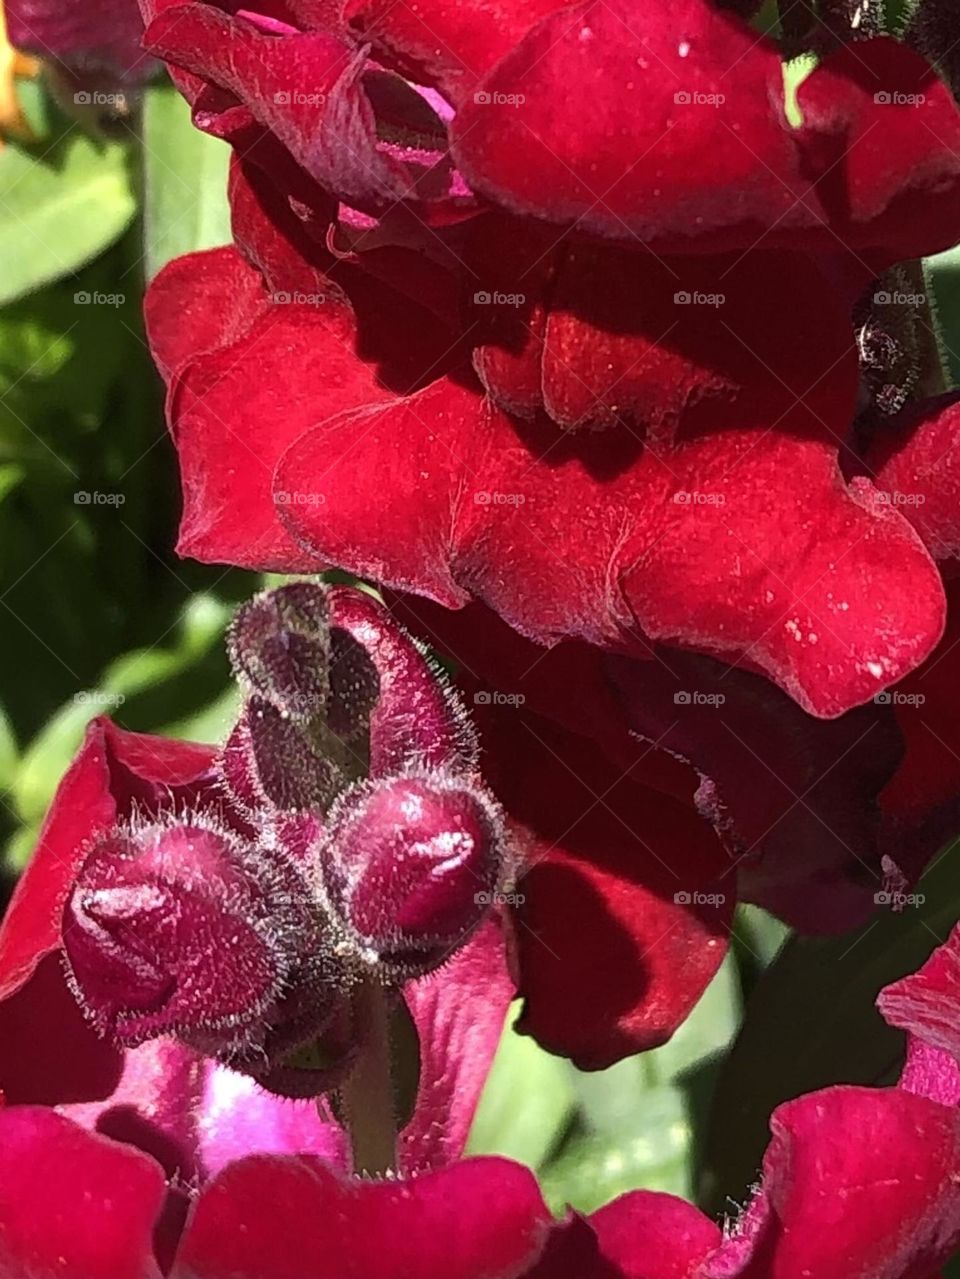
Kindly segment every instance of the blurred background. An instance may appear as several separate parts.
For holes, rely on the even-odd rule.
[[[179,561],[173,553],[179,503],[173,458],[163,423],[161,386],[145,346],[140,309],[146,283],[172,256],[228,242],[225,145],[193,130],[186,105],[162,75],[122,94],[76,88],[23,61],[13,109],[0,81],[0,649],[0,906],[31,853],[43,812],[91,717],[106,713],[126,728],[204,741],[218,741],[231,721],[233,705],[222,639],[233,605],[263,584],[256,575]],[[590,1210],[630,1187],[664,1190],[695,1198],[710,1211],[736,1213],[759,1169],[770,1111],[780,1100],[834,1081],[882,1083],[895,1077],[903,1044],[872,1008],[878,987],[919,965],[955,920],[960,891],[953,857],[931,870],[924,906],[909,921],[889,915],[854,936],[828,941],[791,940],[783,926],[753,907],[740,910],[734,949],[691,1019],[667,1047],[588,1076],[508,1032],[473,1129],[472,1149],[507,1154],[537,1169],[550,1203]],[[954,260],[947,254],[930,275],[942,299],[958,297]]]

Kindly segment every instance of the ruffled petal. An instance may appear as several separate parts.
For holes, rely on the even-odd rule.
[[[955,1110],[902,1090],[835,1087],[784,1104],[775,1111],[771,1121],[773,1137],[764,1159],[762,1184],[739,1229],[702,1268],[703,1279],[797,1279],[850,1279],[851,1274],[871,1279],[895,1275],[927,1279],[952,1252],[960,1236],[960,1124]]]
[[[960,925],[954,929],[946,943],[938,947],[921,969],[884,988],[877,999],[877,1007],[889,1023],[907,1031],[913,1036],[932,1047],[947,1052],[960,1062]]]
[[[372,200],[393,200],[409,193],[410,184],[404,167],[377,146],[376,119],[361,82],[366,58],[334,35],[318,32],[306,34],[273,34],[203,3],[165,9],[148,27],[144,45],[157,55],[232,95],[287,148],[293,158],[320,184],[359,204]]]
[[[941,637],[946,606],[939,574],[910,525],[861,480],[844,486],[833,445],[790,429],[729,431],[690,438],[665,457],[627,437],[560,440],[546,424],[519,426],[480,400],[471,389],[442,379],[416,397],[329,421],[300,438],[280,461],[276,483],[278,491],[309,490],[323,474],[324,506],[285,508],[281,516],[316,556],[454,608],[479,597],[523,634],[547,643],[571,637],[648,656],[650,641],[665,641],[761,670],[813,714],[829,718],[867,700],[918,665]],[[370,476],[377,494],[357,484],[357,476]]]
[[[89,725],[83,746],[59,786],[43,826],[36,851],[19,882],[0,929],[0,999],[23,987],[42,957],[59,946],[62,906],[90,839],[136,807],[141,811],[154,812],[161,807],[188,803],[213,786],[213,748],[126,732],[99,718]]]
[[[532,1174],[525,1168],[502,1159],[474,1159],[404,1182],[366,1182],[342,1178],[318,1160],[253,1158],[230,1165],[200,1196],[170,1279],[299,1279],[308,1274],[354,1275],[377,1279],[475,1279],[480,1273],[493,1279],[513,1279],[538,1255],[549,1226],[549,1217]]]
[[[960,559],[960,400],[955,395],[929,402],[900,415],[880,428],[865,459],[867,471],[885,501],[898,510],[914,527],[934,559],[941,562]]]
[[[40,1107],[11,1107],[0,1111],[0,1272],[22,1279],[45,1279],[54,1274],[92,1279],[160,1279],[160,1270],[153,1253],[152,1233],[167,1190],[162,1170],[152,1159],[122,1144],[86,1132],[68,1120]]]
[[[734,881],[721,879],[728,862],[720,844],[706,823],[674,801],[637,784],[602,757],[590,743],[516,708],[478,707],[488,778],[510,817],[521,858],[516,936],[520,991],[526,1002],[520,1026],[551,1051],[571,1057],[582,1068],[595,1069],[665,1041],[688,1014],[724,957],[735,898]]]

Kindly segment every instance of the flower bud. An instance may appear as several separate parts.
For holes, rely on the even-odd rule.
[[[342,795],[332,811],[322,853],[322,872],[331,907],[359,948],[364,959],[404,977],[436,967],[482,919],[499,883],[502,865],[503,826],[496,805],[482,790],[460,779],[433,773],[423,773],[358,784]]]
[[[330,643],[326,592],[323,587],[309,582],[296,582],[260,594],[237,610],[229,629],[227,642],[230,659],[236,674],[260,697],[274,706],[283,717],[298,722],[308,721],[323,713],[327,702]]]
[[[345,783],[337,764],[320,754],[301,726],[286,717],[271,703],[255,696],[248,700],[223,750],[219,763],[221,776],[237,803],[248,813],[261,815],[271,809],[292,810],[325,809]]]
[[[260,1051],[292,999],[292,976],[322,948],[302,878],[281,855],[260,852],[233,835],[200,818],[115,831],[100,839],[85,861],[64,910],[63,941],[72,988],[96,1029],[128,1046],[169,1033],[224,1058]],[[318,991],[317,998],[327,1016],[330,995]],[[292,1013],[301,1018],[306,1014],[302,994]]]
[[[427,657],[424,649],[399,625],[384,605],[365,593],[347,587],[334,587],[329,594],[331,625],[348,633],[366,651],[378,677],[378,695],[370,711],[370,774],[377,777],[413,767],[471,772],[477,762],[477,743],[471,724],[438,665]]]

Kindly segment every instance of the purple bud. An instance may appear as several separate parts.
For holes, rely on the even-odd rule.
[[[253,696],[246,703],[220,757],[220,773],[235,800],[247,813],[260,814],[271,809],[291,810],[326,809],[346,782],[337,765],[318,751],[300,725],[285,717],[273,704]]]
[[[238,609],[228,630],[227,643],[230,660],[237,675],[257,695],[270,703],[286,718],[299,722],[309,721],[323,713],[327,702],[330,641],[326,590],[322,586],[307,582],[297,582],[262,593]]]
[[[330,698],[328,706],[328,724],[330,729],[346,743],[368,733],[371,715],[380,695],[380,681],[377,669],[369,653],[356,638],[340,626],[333,626],[331,631]]]
[[[378,675],[379,693],[370,717],[370,774],[376,778],[411,768],[472,770],[477,762],[477,743],[471,724],[437,663],[428,658],[424,649],[399,625],[385,606],[367,594],[347,587],[333,587],[329,593],[331,626],[347,631],[367,653]]]
[[[370,963],[376,962],[405,976],[437,966],[481,920],[495,894],[502,870],[503,826],[496,805],[481,789],[462,780],[431,772],[359,784],[343,794],[332,811],[322,854],[323,875],[331,905]]]
[[[310,977],[313,1026],[329,1017],[335,995],[316,980],[313,956],[322,954],[322,938],[301,876],[281,854],[260,851],[204,819],[116,831],[100,839],[84,862],[64,911],[63,942],[72,986],[80,1004],[99,1031],[130,1047],[155,1036],[171,1033],[224,1060],[259,1053],[262,1066],[267,1043],[286,1019],[304,1020],[308,1012],[302,971]]]

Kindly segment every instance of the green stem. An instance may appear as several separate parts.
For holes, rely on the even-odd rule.
[[[355,1005],[362,1046],[356,1063],[340,1094],[351,1142],[355,1174],[384,1175],[396,1169],[397,1157],[397,1129],[389,1027],[389,1011],[386,991],[375,979],[369,977],[356,993]]]

